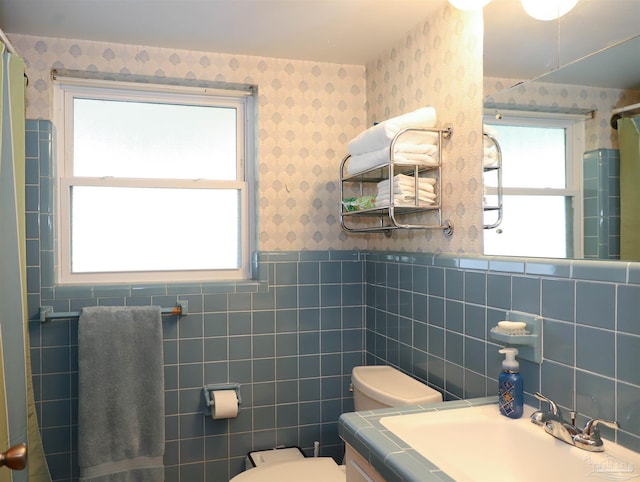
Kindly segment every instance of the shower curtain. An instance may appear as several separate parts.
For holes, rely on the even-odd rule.
[[[640,116],[621,118],[617,121],[620,153],[620,259],[640,261],[640,133]]]
[[[2,62],[0,66],[0,244],[0,335],[1,345],[0,424],[0,453],[16,444],[26,442],[28,446],[28,468],[21,471],[11,471],[6,468],[0,468],[0,481],[31,482],[42,482],[51,480],[45,459],[37,423],[32,385],[27,324],[28,318],[26,309],[25,210],[25,106],[24,65],[20,58],[8,52],[1,42]]]

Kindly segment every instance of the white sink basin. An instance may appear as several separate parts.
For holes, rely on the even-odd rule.
[[[536,409],[525,406],[523,418],[515,420],[500,415],[496,405],[478,406],[386,417],[380,418],[380,423],[416,451],[436,465],[449,476],[459,482],[470,481],[562,481],[627,480],[640,477],[640,454],[604,439],[605,452],[588,452],[560,441],[545,432],[543,428],[530,422],[529,416]]]

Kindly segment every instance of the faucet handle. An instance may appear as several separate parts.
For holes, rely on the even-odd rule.
[[[543,395],[539,392],[535,392],[534,396],[539,400],[547,402],[549,404],[549,408],[548,413],[540,410],[536,411],[532,414],[530,418],[532,423],[542,426],[548,419],[550,415],[557,418],[561,419],[562,415],[559,407],[554,401]]]
[[[604,450],[603,444],[598,426],[600,424],[607,426],[614,429],[620,428],[617,421],[611,421],[600,419],[589,419],[585,424],[584,428],[581,433],[576,435],[574,438],[574,444],[586,450],[590,451],[599,452]]]
[[[589,419],[585,424],[585,426],[583,430],[583,434],[590,437],[599,436],[599,432],[598,425],[601,424],[609,427],[613,429],[618,429],[619,425],[617,421],[609,421],[601,419]]]
[[[543,395],[539,392],[535,392],[535,397],[539,400],[547,402],[549,405],[549,412],[553,415],[560,417],[561,417],[561,412],[559,407],[554,401],[547,397]]]

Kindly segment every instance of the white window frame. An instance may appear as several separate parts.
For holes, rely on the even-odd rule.
[[[565,189],[557,188],[515,188],[503,187],[503,195],[556,196],[564,196],[572,199],[573,217],[573,253],[572,258],[582,258],[584,251],[583,179],[583,159],[585,147],[585,115],[577,114],[553,113],[538,111],[529,111],[484,109],[484,123],[488,125],[497,125],[564,128],[566,135],[565,157],[566,161],[566,185]],[[490,195],[497,195],[497,188],[486,186],[486,193]]]
[[[254,96],[252,91],[114,81],[66,77],[53,79],[53,118],[56,129],[56,186],[57,190],[56,233],[56,279],[58,284],[101,284],[155,282],[200,282],[250,279],[252,275],[251,254],[255,248],[255,183],[253,166],[255,162],[254,153]],[[71,268],[71,190],[72,186],[97,186],[112,187],[234,189],[240,192],[241,263],[238,269],[168,271],[140,271],[85,273],[72,273]],[[236,108],[237,115],[237,180],[229,181],[197,179],[155,179],[78,177],[73,175],[73,101],[75,97],[84,98],[169,103]],[[158,229],[180,233],[180,220],[167,219],[166,225]],[[224,209],[223,205],[211,210]]]

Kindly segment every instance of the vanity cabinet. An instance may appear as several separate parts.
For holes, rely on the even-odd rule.
[[[345,456],[346,478],[346,482],[386,482],[382,476],[367,460],[348,444],[345,444]]]
[[[449,127],[444,129],[410,128],[400,131],[392,140],[386,159],[356,172],[349,171],[348,163],[353,156],[347,155],[342,161],[340,167],[340,222],[343,230],[352,233],[384,232],[388,236],[395,229],[440,229],[447,235],[453,234],[453,227],[448,220],[442,221],[442,178],[441,173],[442,143],[451,137],[453,130]],[[436,150],[433,156],[434,162],[422,163],[400,156],[395,147],[407,144],[407,139],[419,144],[421,134],[433,136]],[[403,192],[399,191],[395,181],[398,175],[411,178],[415,183],[413,189],[414,199],[402,202],[397,201]],[[428,180],[433,186],[436,198],[432,203],[421,201],[418,194],[420,185]],[[377,189],[380,184],[387,184],[389,194],[385,198],[384,202],[376,202],[379,198]],[[436,217],[436,223],[427,223],[427,219],[434,221],[430,213]]]

